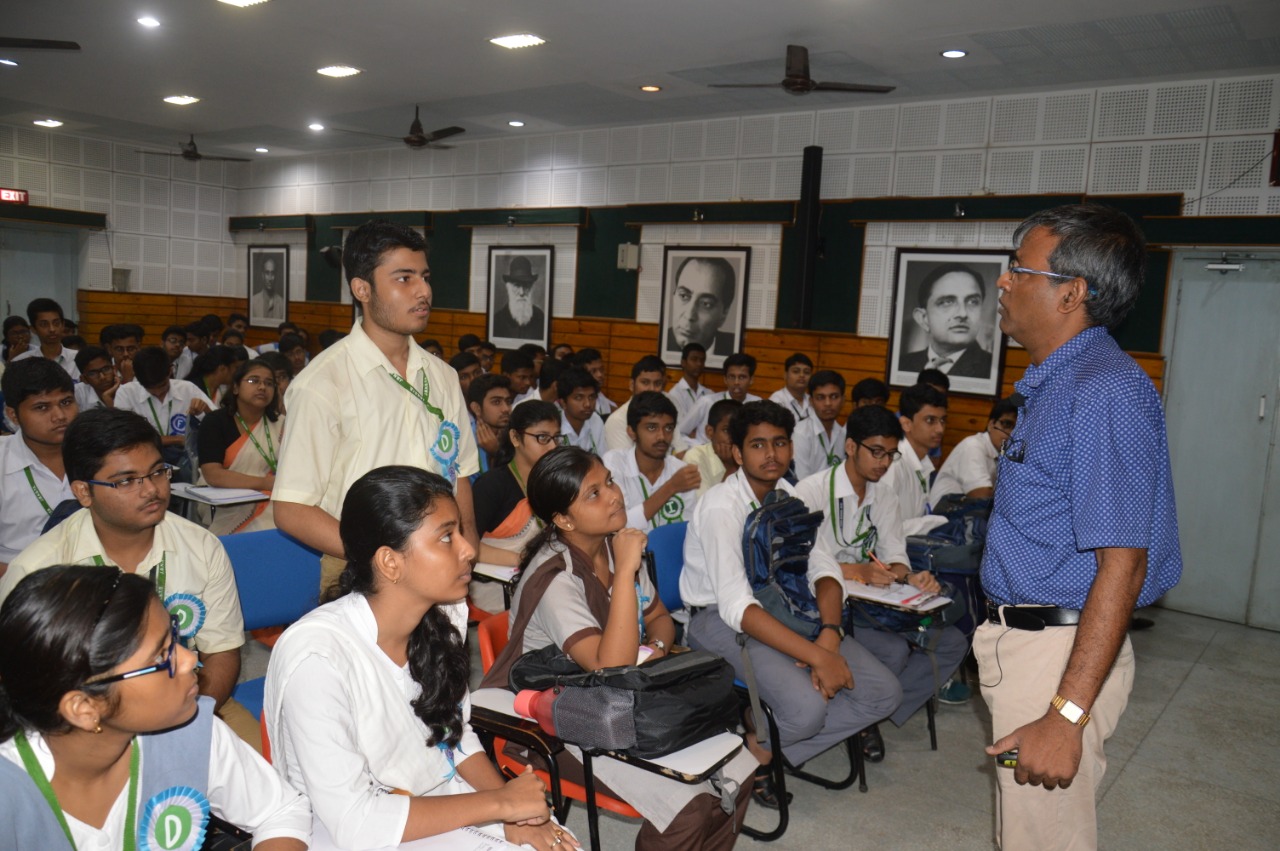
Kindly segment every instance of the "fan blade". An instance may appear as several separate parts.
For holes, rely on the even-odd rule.
[[[396,136],[389,136],[381,134],[377,134],[364,131],[350,130],[342,128],[332,127],[327,129],[350,134],[366,136],[370,137],[395,141],[402,141],[402,137]]]
[[[433,131],[425,136],[428,143],[430,143],[454,136],[465,132],[465,129],[457,126],[451,126]]]
[[[73,50],[78,51],[82,48],[77,42],[56,40],[0,37],[0,48],[11,49],[39,49],[62,50]]]
[[[183,155],[180,153],[137,149],[135,148],[135,153],[144,154],[166,156],[174,157]]]
[[[201,154],[200,159],[213,161],[236,162],[250,162],[251,160],[247,158],[231,157]]]
[[[868,93],[888,93],[894,91],[896,87],[892,86],[887,86],[831,82],[818,82],[813,91],[834,91]]]
[[[809,65],[809,57],[807,48],[797,45],[787,45],[786,76],[790,78],[809,78],[810,74]]]
[[[782,84],[776,83],[745,84],[708,84],[708,87],[721,88],[777,88]]]

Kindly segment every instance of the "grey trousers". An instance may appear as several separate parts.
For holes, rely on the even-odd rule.
[[[902,702],[889,718],[897,726],[901,726],[915,713],[956,670],[969,649],[969,641],[957,627],[944,627],[939,636],[931,658],[929,653],[916,648],[901,635],[868,627],[855,628],[854,638],[897,676],[902,688]],[[935,680],[935,661],[938,676]]]
[[[760,697],[771,706],[777,721],[784,755],[792,764],[798,766],[893,712],[902,701],[902,690],[897,677],[866,649],[849,637],[841,642],[840,650],[853,675],[854,688],[842,690],[828,702],[813,686],[808,669],[797,665],[794,659],[750,637],[746,645],[760,690]],[[745,680],[745,672],[736,633],[720,618],[716,607],[708,607],[692,617],[686,633],[689,646],[720,655],[732,665],[738,677]]]

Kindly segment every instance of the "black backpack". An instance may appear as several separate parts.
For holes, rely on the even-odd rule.
[[[781,490],[773,490],[766,495],[761,506],[748,515],[742,538],[745,570],[755,596],[767,612],[797,633],[811,639],[822,621],[808,579],[808,563],[818,530],[824,520],[823,511],[811,511],[802,500]]]

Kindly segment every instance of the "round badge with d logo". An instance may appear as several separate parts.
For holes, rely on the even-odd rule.
[[[209,801],[201,791],[185,786],[176,786],[165,790],[152,797],[144,806],[139,831],[139,851],[194,851],[202,846],[210,813]]]
[[[177,618],[179,635],[184,640],[194,637],[203,625],[206,618],[206,608],[202,601],[194,595],[186,593],[174,593],[163,602],[171,617]]]

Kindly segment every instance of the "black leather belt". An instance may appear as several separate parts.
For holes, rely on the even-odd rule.
[[[688,609],[691,617],[696,615],[708,607],[704,606],[689,606]]]
[[[1005,606],[1002,613],[1000,606],[996,601],[987,600],[987,616],[992,622],[1016,629],[1039,631],[1048,626],[1073,626],[1079,623],[1081,611],[1051,606]]]

